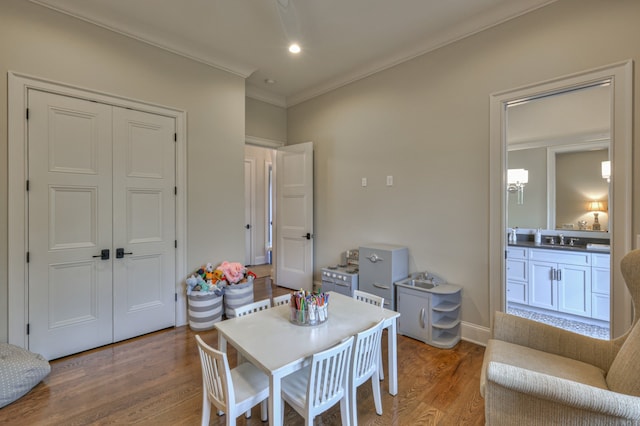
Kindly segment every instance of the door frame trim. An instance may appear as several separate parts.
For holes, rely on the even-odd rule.
[[[633,60],[627,60],[615,63],[557,78],[490,94],[490,170],[489,177],[490,193],[489,216],[490,221],[489,232],[489,301],[490,327],[493,328],[493,311],[505,311],[506,278],[505,274],[506,230],[506,179],[505,106],[508,102],[528,97],[560,91],[567,88],[584,86],[590,82],[611,79],[613,100],[612,108],[610,157],[615,163],[610,192],[610,203],[614,203],[613,214],[613,244],[611,248],[611,329],[612,337],[620,336],[630,327],[633,317],[632,303],[619,267],[620,261],[633,247],[632,233],[633,177],[632,157],[633,151]]]
[[[176,155],[176,238],[179,243],[176,250],[175,289],[178,296],[176,307],[176,325],[186,324],[186,297],[181,290],[182,277],[186,276],[187,234],[187,150],[186,111],[50,80],[12,71],[8,71],[8,343],[27,348],[27,341],[26,327],[28,319],[28,272],[26,260],[26,252],[28,232],[27,225],[27,195],[25,186],[27,177],[27,124],[25,117],[28,89],[34,89],[59,94],[170,117],[175,119],[177,136]]]

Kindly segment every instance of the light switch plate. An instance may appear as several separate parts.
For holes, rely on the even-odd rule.
[[[361,181],[361,183],[362,187],[366,187],[367,185],[367,178],[365,177],[363,177]]]
[[[387,176],[386,179],[386,185],[389,186],[393,186],[393,176]]]

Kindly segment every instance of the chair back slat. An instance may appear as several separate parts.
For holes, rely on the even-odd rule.
[[[290,305],[291,298],[291,294],[286,294],[279,296],[273,297],[273,307],[284,305]]]
[[[353,297],[354,299],[377,306],[382,307],[384,306],[384,298],[370,293],[359,290],[354,290]]]
[[[236,317],[240,317],[258,312],[267,309],[271,307],[269,298],[263,300],[244,305],[234,309]]]
[[[207,345],[199,336],[196,336],[201,363],[203,378],[203,385],[213,404],[221,411],[227,411],[227,407],[235,405],[233,387],[233,383],[231,379],[230,370],[226,354],[216,350]]]
[[[370,377],[374,371],[377,371],[383,324],[383,320],[372,327],[357,334],[354,345],[353,363],[352,361],[353,369],[352,374],[356,383],[359,383]]]
[[[320,411],[321,407],[331,406],[344,397],[347,384],[347,375],[349,371],[349,364],[353,347],[353,336],[338,345],[326,351],[313,355],[309,382],[307,403],[310,405],[310,409],[315,412]]]

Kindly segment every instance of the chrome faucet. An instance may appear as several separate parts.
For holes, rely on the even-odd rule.
[[[561,245],[565,245],[564,236],[563,234],[559,234],[559,244]]]

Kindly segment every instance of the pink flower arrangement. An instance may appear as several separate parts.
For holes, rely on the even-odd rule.
[[[235,262],[229,262],[225,261],[217,268],[221,270],[228,283],[233,284],[237,283],[244,279],[245,267],[241,263]]]

